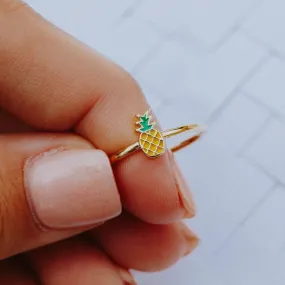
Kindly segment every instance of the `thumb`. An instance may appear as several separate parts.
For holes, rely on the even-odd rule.
[[[121,211],[121,205],[119,196],[108,157],[102,151],[94,149],[87,141],[75,135],[69,134],[26,134],[24,135],[0,135],[0,260],[11,255],[71,236],[118,215]]]

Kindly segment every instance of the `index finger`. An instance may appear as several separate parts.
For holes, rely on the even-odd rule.
[[[112,154],[138,140],[133,123],[134,114],[144,113],[149,107],[139,87],[129,74],[88,47],[56,28],[19,1],[6,0],[0,2],[0,105],[29,124],[39,129],[64,131],[71,128],[108,154]],[[157,159],[147,158],[141,151],[117,164],[115,168],[115,173],[124,207],[138,217],[146,221],[154,223],[166,223],[186,217],[192,217],[194,213],[193,201],[186,185],[169,151]]]

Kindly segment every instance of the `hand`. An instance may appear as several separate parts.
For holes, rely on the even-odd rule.
[[[195,211],[191,195],[175,162],[173,156],[169,151],[159,158],[153,160],[148,158],[141,152],[136,153],[112,167],[107,156],[138,140],[134,131],[133,116],[138,113],[144,113],[149,107],[139,87],[129,74],[116,65],[44,20],[26,5],[16,0],[1,0],[0,5],[0,135],[0,258],[0,284],[44,284],[49,285],[70,284],[132,284],[131,277],[126,270],[130,268],[146,271],[156,271],[166,268],[194,249],[198,242],[197,237],[181,223],[181,219],[194,217]]]

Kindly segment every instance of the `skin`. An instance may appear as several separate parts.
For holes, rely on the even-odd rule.
[[[30,206],[29,193],[25,180],[32,166],[28,162],[52,150],[60,151],[71,150],[75,152],[102,150],[105,157],[136,141],[138,136],[134,129],[134,114],[144,113],[149,107],[138,85],[128,73],[116,65],[44,20],[26,5],[19,1],[11,0],[1,0],[0,5],[0,190],[0,283],[15,285],[21,280],[21,284],[83,284],[135,284],[127,269],[134,269],[151,272],[164,269],[172,265],[185,255],[190,253],[198,244],[198,238],[180,222],[185,217],[194,217],[195,209],[191,196],[172,156],[168,151],[162,156],[154,160],[149,159],[141,151],[104,170],[104,177],[109,181],[114,179],[115,183],[110,185],[114,194],[110,199],[116,199],[114,216],[90,224],[78,225],[62,229],[46,226],[35,220],[36,214]],[[79,201],[85,193],[80,192]]]

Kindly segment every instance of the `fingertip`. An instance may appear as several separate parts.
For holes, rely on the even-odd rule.
[[[143,222],[130,215],[124,214],[104,224],[95,231],[91,231],[97,238],[98,234],[101,243],[104,249],[116,263],[125,268],[131,268],[137,270],[149,272],[153,272],[165,269],[171,266],[186,255],[193,251],[197,243],[197,236],[180,223],[176,223],[164,225],[154,225]]]
[[[177,221],[187,217],[190,207],[187,210],[184,201],[186,198],[181,193],[177,179],[175,176],[174,168],[167,154],[167,153],[155,159],[147,158],[143,153],[139,152],[127,158],[116,165],[115,170],[118,186],[121,195],[122,201],[127,210],[144,221],[155,224],[165,224]]]

